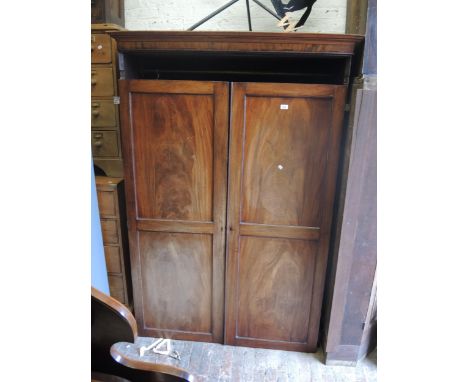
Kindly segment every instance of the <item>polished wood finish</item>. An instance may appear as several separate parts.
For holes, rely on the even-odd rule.
[[[111,296],[117,299],[131,308],[133,304],[130,270],[130,261],[129,254],[128,237],[126,225],[126,215],[124,189],[123,179],[119,178],[115,178],[96,176],[96,186],[104,247],[106,265]]]
[[[121,115],[129,211],[134,215],[129,221],[132,252],[133,278],[138,297],[137,318],[144,334],[206,340],[208,301],[194,296],[205,295],[212,300],[212,319],[223,316],[222,298],[215,296],[226,287],[225,324],[225,341],[229,343],[307,351],[316,349],[323,288],[330,235],[346,91],[349,79],[358,73],[363,37],[347,35],[213,32],[132,32],[113,32],[119,49],[120,88],[122,99]],[[217,206],[226,206],[226,189],[222,192],[215,174],[226,172],[226,161],[216,161],[217,152],[227,156],[225,148],[217,143],[215,126],[229,115],[231,122],[229,164],[228,224],[222,221]],[[191,289],[188,295],[189,314],[185,305],[168,306],[166,301],[183,298],[183,292],[177,291],[179,277],[170,280],[166,274],[188,274],[182,285]],[[228,104],[228,91],[224,89],[223,102],[216,103],[213,87],[226,87],[225,81],[235,83],[230,94],[232,101]],[[224,284],[223,236],[227,228],[227,272]],[[152,302],[163,310],[149,314],[144,311]],[[150,317],[151,325],[166,325],[168,329],[145,327],[145,317]],[[278,303],[286,295],[293,295],[291,305]],[[195,332],[189,319],[191,315],[200,331]],[[158,295],[158,288],[168,290],[168,296]],[[211,298],[205,285],[211,282],[213,286]],[[208,177],[210,166],[214,166],[213,178]],[[199,167],[193,166],[197,160],[204,164]],[[175,317],[171,323],[166,311]],[[222,328],[222,324],[207,335]]]
[[[232,89],[232,110],[229,165],[228,244],[225,336],[228,344],[306,351],[315,351],[317,344],[318,327],[330,231],[346,86],[279,84],[235,83]]]
[[[211,337],[213,288],[212,249],[212,235],[206,234],[175,233],[163,232],[148,232],[142,231],[138,234],[140,254],[140,266],[144,271],[141,276],[143,306],[145,327],[150,329],[159,328],[169,331],[180,331],[190,333],[195,333],[199,336],[206,336],[208,341]]]
[[[118,99],[113,99],[118,96],[117,85],[118,72],[116,64],[117,60],[117,53],[115,40],[110,37],[108,31],[123,30],[119,26],[112,24],[93,24],[91,30],[91,97],[91,144],[96,174],[118,177],[123,177],[123,170],[122,155],[120,145],[120,126],[118,106]]]
[[[137,337],[137,327],[135,319],[129,310],[117,300],[107,295],[92,287],[91,294],[91,369],[100,372],[119,375],[120,366],[113,361],[109,353],[111,346],[115,343],[121,341],[134,342]]]
[[[165,31],[126,31],[124,32],[112,32],[112,37],[118,41],[118,49],[122,52],[137,51],[141,52],[163,50],[184,50],[217,51],[280,52],[278,51],[325,53],[332,54],[353,54],[355,45],[363,40],[362,36],[341,34],[285,33],[245,32]]]
[[[135,311],[141,334],[186,339],[221,342],[223,338],[224,274],[225,227],[227,174],[228,86],[224,83],[185,81],[132,81],[120,81],[122,126],[130,241],[135,297]]]
[[[94,288],[91,288],[91,362],[92,378],[101,381],[115,381],[128,380],[136,382],[147,382],[168,381],[172,382],[195,381],[192,375],[180,367],[171,367],[162,362],[149,364],[136,361],[128,361],[123,354],[115,353],[113,344],[125,341],[130,346],[138,339],[136,322],[130,311],[118,301]]]

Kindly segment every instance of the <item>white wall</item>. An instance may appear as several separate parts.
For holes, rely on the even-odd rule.
[[[125,27],[130,30],[185,30],[221,6],[225,4],[230,0],[197,0],[193,1],[173,0],[125,0]],[[346,0],[318,0],[314,5],[311,13],[303,28],[299,29],[300,32],[331,33],[344,33],[346,18]],[[246,14],[246,0],[239,0],[238,2],[196,29],[199,30],[248,31],[248,24]],[[283,30],[276,26],[277,20],[252,1],[250,1],[251,14],[253,31],[281,32]],[[299,20],[304,11],[302,10],[292,14],[293,20]],[[274,10],[270,0],[259,0],[270,9]]]

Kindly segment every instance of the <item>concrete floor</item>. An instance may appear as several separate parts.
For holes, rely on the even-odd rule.
[[[377,355],[375,351],[359,363],[357,367],[337,366],[325,366],[323,354],[320,349],[317,353],[305,353],[231,346],[218,344],[172,340],[173,348],[179,352],[181,357],[180,361],[148,352],[140,359],[138,350],[140,346],[146,346],[153,342],[154,338],[144,337],[139,337],[135,344],[119,343],[119,348],[127,357],[145,362],[166,363],[183,368],[193,374],[197,381],[210,382],[226,381],[235,382],[371,382],[377,382]]]

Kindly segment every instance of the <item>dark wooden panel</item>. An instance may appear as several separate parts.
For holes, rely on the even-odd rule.
[[[224,83],[158,80],[154,81],[120,81],[122,134],[125,168],[128,221],[132,268],[132,278],[135,295],[135,313],[142,335],[165,336],[182,339],[223,342],[225,241],[227,178],[228,86]],[[166,290],[150,286],[161,281],[154,275],[166,268],[163,277],[167,279],[171,288],[170,301],[166,299]],[[166,258],[168,263],[158,264],[161,258]],[[164,170],[166,177],[160,176]]]
[[[228,221],[229,225],[226,294],[226,342],[232,344],[300,351],[312,351],[316,350],[332,214],[346,86],[281,84],[233,83],[230,148]],[[291,317],[286,313],[292,306],[273,308],[276,295],[289,291],[292,296],[301,295],[300,305],[291,297],[292,303],[297,305],[296,316]],[[282,269],[277,283],[271,284],[271,266]],[[282,268],[304,267],[301,275]],[[274,309],[279,312],[277,317],[269,309]],[[250,268],[255,268],[256,278]],[[243,272],[250,275],[244,279]],[[285,287],[279,292],[280,285]]]
[[[212,307],[212,235],[202,234],[197,235],[180,233],[140,232],[139,239],[142,272],[141,279],[143,291],[143,303],[145,307],[144,328],[163,331],[178,331],[211,333],[212,329],[211,311]]]
[[[135,152],[135,176],[137,195],[138,218],[152,218],[203,221],[212,221],[213,159],[213,96],[206,95],[137,93],[132,95],[134,154]]]
[[[303,343],[307,343],[315,257],[318,243],[300,240],[241,237],[240,241],[238,282],[239,296],[237,307],[237,316],[238,326],[236,335],[239,337]]]
[[[282,52],[280,51],[294,52],[348,55],[352,55],[356,44],[361,43],[364,37],[344,34],[298,33],[291,34],[283,33],[247,32],[214,32],[198,31],[194,33],[190,31],[124,31],[110,33],[117,41],[119,51],[126,52],[142,52],[146,51],[175,50],[215,51]]]
[[[330,126],[332,98],[307,98],[261,97],[247,95],[245,101],[244,146],[242,188],[242,222],[269,224],[310,226],[317,227],[321,219],[322,199],[327,159],[327,153],[330,130],[323,126]]]

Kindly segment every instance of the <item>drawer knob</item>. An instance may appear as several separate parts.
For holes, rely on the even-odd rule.
[[[96,117],[99,115],[99,110],[93,110],[92,113],[93,116]]]
[[[99,147],[103,146],[102,145],[102,141],[99,140],[94,142],[94,146]]]
[[[95,78],[92,78],[91,81],[91,85],[94,85],[92,86],[96,85],[97,81]]]
[[[99,103],[95,102],[93,103],[92,104],[93,109],[94,108],[97,108],[101,105]]]

